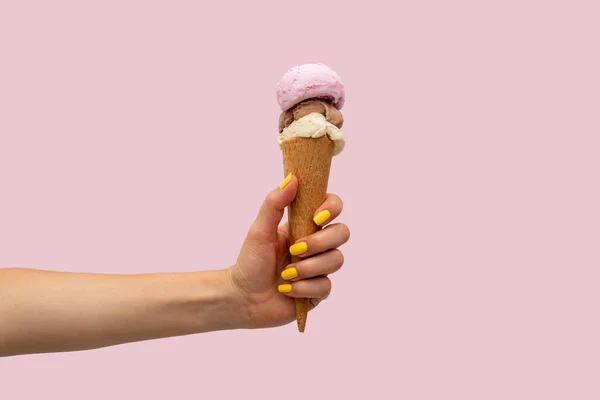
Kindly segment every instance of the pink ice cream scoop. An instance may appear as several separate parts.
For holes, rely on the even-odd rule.
[[[325,65],[318,63],[306,64],[295,66],[287,72],[276,85],[277,100],[282,111],[286,111],[303,100],[314,98],[325,99],[331,101],[338,110],[343,107],[345,100],[344,86],[340,78],[335,71]]]

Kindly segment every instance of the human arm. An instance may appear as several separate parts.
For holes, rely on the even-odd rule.
[[[17,268],[0,269],[0,356],[91,349],[130,342],[242,327],[245,323],[245,317],[240,311],[239,300],[226,270],[177,273],[138,274],[132,275],[76,273]]]
[[[0,356],[81,350],[145,340],[220,330],[262,328],[285,325],[295,319],[294,297],[311,298],[311,310],[331,292],[330,274],[339,270],[343,263],[342,252],[337,248],[349,240],[349,229],[343,224],[333,224],[297,242],[306,244],[301,261],[291,264],[290,253],[293,244],[289,243],[286,224],[279,226],[285,209],[295,197],[298,181],[293,177],[267,194],[255,220],[249,230],[235,264],[227,268],[196,272],[123,275],[46,271],[31,269],[0,269]],[[343,210],[339,196],[329,195],[314,215],[328,214],[317,221],[322,226],[333,221]]]

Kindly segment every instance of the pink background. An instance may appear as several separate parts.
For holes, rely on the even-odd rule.
[[[600,399],[600,189],[600,77],[598,1],[462,1],[366,2],[332,1],[274,2],[262,12],[264,2],[136,1],[1,1],[0,6],[0,265],[78,271],[138,273],[223,268],[233,263],[247,229],[265,195],[284,178],[276,140],[278,111],[274,93],[276,80],[295,63],[324,62],[339,72],[347,87],[346,121],[347,150],[334,160],[330,189],[346,201],[342,218],[352,229],[352,239],[344,248],[347,264],[334,278],[333,296],[310,316],[305,335],[297,334],[295,324],[272,330],[213,333],[138,343],[91,351],[0,359],[0,399],[52,398],[72,399],[327,398],[421,399]]]

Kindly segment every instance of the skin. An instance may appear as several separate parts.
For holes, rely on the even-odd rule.
[[[293,176],[284,188],[277,187],[267,195],[249,231],[234,265],[225,269],[195,272],[146,274],[96,274],[50,271],[22,268],[0,268],[0,356],[85,350],[145,340],[223,330],[265,328],[281,326],[295,321],[295,297],[311,298],[311,310],[331,293],[331,282],[328,276],[341,268],[344,260],[339,247],[349,240],[350,234],[345,224],[331,223],[342,212],[342,201],[338,196],[330,194],[315,213],[327,209],[332,215],[324,224],[325,228],[296,242],[307,242],[308,250],[299,262],[291,264],[286,224],[280,225],[286,207],[295,198],[298,182]],[[299,276],[286,282],[280,277],[284,268],[296,268]],[[280,293],[277,286],[283,283],[291,283],[292,292]]]

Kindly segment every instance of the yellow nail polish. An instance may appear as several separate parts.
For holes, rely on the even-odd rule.
[[[307,252],[308,248],[307,243],[305,242],[300,242],[291,246],[289,249],[291,255],[300,255]]]
[[[290,182],[292,177],[292,173],[290,172],[282,182],[279,186],[280,189],[284,189],[289,183]]]
[[[290,284],[282,284],[278,286],[278,291],[281,293],[288,293],[292,291],[292,285]]]
[[[330,218],[331,214],[328,210],[323,210],[319,212],[313,217],[314,222],[318,225],[322,225],[324,223]]]
[[[293,279],[297,277],[298,277],[298,273],[296,269],[297,268],[292,267],[284,270],[281,274],[282,279],[287,280]]]

